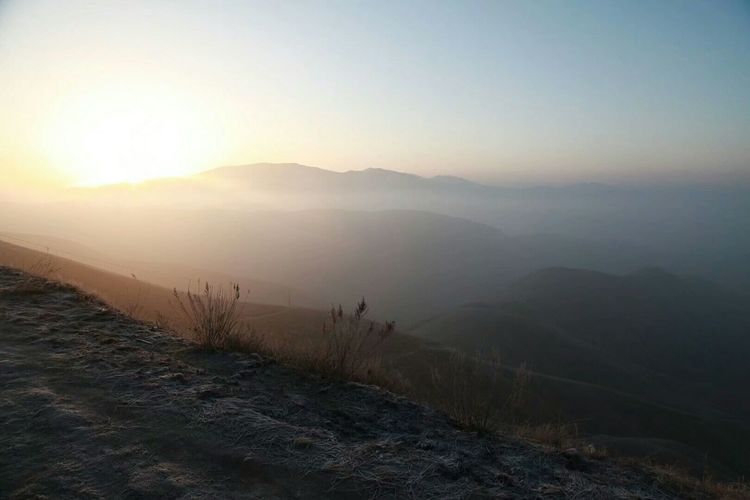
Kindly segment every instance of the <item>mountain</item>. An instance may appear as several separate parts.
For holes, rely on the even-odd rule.
[[[750,287],[750,237],[745,228],[750,212],[750,191],[744,186],[665,186],[627,187],[590,183],[556,186],[521,187],[484,185],[456,177],[427,177],[376,168],[338,172],[291,163],[279,164],[262,163],[218,168],[190,177],[150,181],[136,186],[122,185],[72,190],[70,199],[107,205],[122,205],[195,209],[215,209],[283,211],[295,210],[340,209],[357,211],[391,209],[424,211],[466,219],[498,228],[510,235],[554,235],[572,239],[614,243],[621,246],[620,254],[635,250],[655,256],[648,264],[667,268],[676,272],[702,275],[742,290]]]
[[[307,191],[318,190],[330,193],[339,192],[345,194],[364,191],[399,191],[422,190],[428,191],[443,190],[469,189],[475,192],[484,191],[491,192],[494,188],[474,183],[458,177],[438,176],[431,178],[379,168],[371,168],[338,172],[292,163],[275,164],[269,163],[222,167],[204,172],[197,176],[202,179],[229,181],[236,187],[240,186],[252,190],[292,191],[296,190]]]
[[[642,453],[654,452],[650,439],[663,450],[665,440],[692,447],[694,456],[709,455],[736,472],[749,470],[750,465],[740,450],[750,444],[750,397],[746,383],[750,378],[750,306],[746,298],[706,281],[651,268],[624,275],[615,275],[581,269],[551,268],[534,272],[514,282],[495,302],[469,304],[440,315],[409,330],[416,336],[471,352],[496,348],[510,367],[525,363],[535,372],[540,393],[556,403],[567,418],[579,422],[584,431],[608,436],[601,440],[616,448],[627,443],[622,439],[638,436]]]

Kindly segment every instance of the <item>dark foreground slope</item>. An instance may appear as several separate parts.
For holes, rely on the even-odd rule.
[[[362,497],[435,498],[491,497],[496,498],[678,498],[655,482],[649,473],[576,455],[549,451],[518,441],[486,438],[458,430],[438,412],[374,388],[350,383],[325,383],[252,355],[198,352],[191,344],[123,316],[69,288],[48,284],[18,288],[28,277],[0,267],[0,498],[358,498]]]

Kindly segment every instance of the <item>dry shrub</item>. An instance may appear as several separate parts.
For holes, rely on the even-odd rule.
[[[174,288],[173,293],[178,308],[183,314],[188,324],[188,328],[200,346],[205,349],[225,349],[230,340],[240,335],[240,290],[238,284],[232,284],[229,291],[206,283],[201,293],[193,293],[189,288],[184,297]]]
[[[174,289],[173,294],[177,307],[185,318],[190,332],[201,347],[207,349],[220,349],[242,352],[260,353],[305,371],[313,372],[332,379],[357,381],[377,385],[394,390],[400,387],[399,379],[389,373],[382,367],[381,346],[395,331],[395,322],[380,324],[367,318],[369,308],[364,298],[358,302],[353,314],[345,314],[341,306],[330,310],[330,319],[323,325],[322,338],[305,344],[273,341],[253,329],[248,329],[240,323],[241,308],[239,285],[233,284],[229,292],[206,283],[200,294],[189,291],[183,294]]]
[[[331,309],[329,319],[323,326],[322,340],[301,345],[282,344],[273,349],[276,358],[303,370],[314,372],[329,378],[354,381],[377,385],[394,391],[400,386],[399,379],[385,369],[382,363],[381,349],[384,342],[391,337],[395,330],[395,322],[378,323],[367,318],[369,308],[364,298],[357,303],[353,314],[345,314],[341,306]]]
[[[326,323],[323,328],[324,340],[324,353],[322,361],[327,365],[326,371],[341,378],[352,378],[361,374],[381,367],[380,348],[383,342],[391,336],[395,329],[395,322],[387,322],[381,325],[367,319],[369,308],[364,298],[357,303],[354,313],[350,315],[345,315],[341,306],[330,309],[330,324]]]
[[[432,373],[433,392],[437,399],[436,403],[454,420],[470,430],[485,432],[493,432],[498,430],[504,425],[511,425],[515,420],[524,401],[530,375],[524,366],[519,367],[510,377],[506,375],[497,353],[493,351],[487,354],[478,354],[474,357],[454,351],[443,366],[433,368]]]

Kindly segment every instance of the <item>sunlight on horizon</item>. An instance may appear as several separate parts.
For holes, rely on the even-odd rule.
[[[47,128],[46,153],[50,162],[66,172],[75,186],[93,186],[116,183],[135,183],[155,178],[171,177],[187,175],[217,160],[219,144],[209,133],[199,110],[186,99],[182,99],[157,89],[139,89],[135,92],[132,86],[124,89],[105,88],[64,99]]]
[[[660,3],[653,5],[578,2],[433,4],[361,2],[332,5],[249,2],[208,4],[204,2],[0,2],[0,185],[36,186],[95,185],[188,174],[228,164],[297,162],[338,171],[376,167],[428,176],[453,175],[488,183],[545,184],[588,182],[619,183],[748,183],[750,154],[746,145],[750,126],[747,10],[739,2],[719,8],[709,4]]]

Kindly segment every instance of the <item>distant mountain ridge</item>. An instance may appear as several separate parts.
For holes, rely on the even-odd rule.
[[[357,170],[337,171],[295,163],[262,163],[224,166],[202,171],[185,177],[168,177],[151,179],[138,184],[120,183],[109,184],[100,186],[75,188],[76,191],[87,192],[121,190],[132,191],[134,187],[149,189],[156,189],[173,185],[185,186],[198,184],[202,181],[228,181],[243,183],[244,187],[252,190],[261,189],[307,189],[312,188],[376,190],[431,190],[450,191],[457,190],[462,194],[468,192],[478,195],[504,195],[530,193],[574,193],[582,195],[598,195],[620,191],[617,187],[601,183],[587,182],[558,185],[536,185],[523,187],[486,184],[469,180],[460,176],[450,175],[421,176],[416,174],[376,167],[370,167]]]
[[[410,173],[375,167],[340,172],[296,163],[258,163],[252,164],[219,167],[198,173],[194,176],[202,178],[242,180],[255,183],[253,187],[292,187],[300,184],[300,180],[320,185],[332,183],[328,186],[351,189],[356,188],[369,190],[386,189],[454,189],[469,190],[477,194],[493,194],[519,192],[549,192],[566,191],[584,194],[601,194],[615,191],[619,189],[607,184],[588,182],[557,186],[544,185],[524,187],[513,187],[484,184],[453,175],[422,176]]]
[[[453,189],[458,187],[478,191],[492,190],[492,187],[475,183],[459,177],[445,176],[424,177],[414,174],[379,168],[370,168],[340,172],[293,163],[261,163],[246,165],[221,167],[199,173],[196,177],[217,180],[230,180],[234,182],[245,182],[250,189],[300,189],[319,188],[353,190]]]

